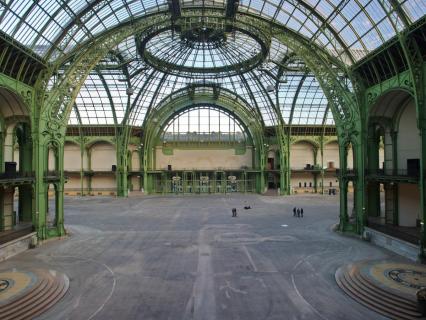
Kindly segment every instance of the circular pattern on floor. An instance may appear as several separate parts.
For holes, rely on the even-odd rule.
[[[64,274],[51,270],[36,269],[32,271],[13,269],[11,270],[0,271],[0,314],[2,320],[17,319],[32,319],[46,311],[63,297],[69,288],[69,280]]]
[[[393,290],[397,293],[403,294],[414,298],[418,289],[426,288],[426,267],[422,265],[411,263],[402,263],[394,261],[369,261],[367,262],[363,262],[358,264],[361,273],[371,281],[374,281],[378,285],[385,289]]]
[[[3,290],[4,291],[10,287],[10,282],[11,281],[7,280],[0,279],[0,294]]]
[[[25,294],[29,290],[35,285],[37,281],[37,277],[34,273],[30,272],[18,271],[10,271],[6,272],[0,272],[0,306],[1,306],[14,299],[20,295]]]
[[[418,310],[416,292],[420,289],[426,288],[426,267],[419,264],[385,260],[375,260],[371,261],[362,261],[347,265],[340,268],[336,271],[335,277],[338,284],[350,297],[370,308],[393,319],[411,319],[420,318],[421,314]]]
[[[419,289],[426,288],[426,273],[424,272],[420,272],[415,270],[399,269],[394,269],[396,270],[391,270],[387,272],[387,276],[391,279],[405,286],[419,290]]]

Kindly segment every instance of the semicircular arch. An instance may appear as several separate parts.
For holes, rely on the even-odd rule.
[[[84,144],[85,149],[89,149],[93,148],[94,145],[99,144],[107,144],[113,146],[115,149],[115,144],[112,140],[105,137],[94,137],[88,141]]]
[[[154,110],[147,116],[144,128],[144,149],[145,153],[144,157],[148,162],[144,164],[149,167],[151,164],[147,155],[147,151],[152,149],[157,139],[168,122],[175,115],[192,108],[202,105],[210,105],[225,112],[233,115],[240,123],[251,138],[255,148],[259,150],[257,159],[258,163],[262,163],[260,158],[264,153],[263,127],[261,123],[253,118],[253,111],[250,107],[239,102],[231,99],[222,93],[215,97],[208,95],[198,94],[190,95],[182,95],[176,99],[167,99],[167,103],[164,103]]]
[[[4,86],[0,86],[0,117],[6,122],[25,122],[30,123],[30,108],[24,100],[21,95],[10,89]]]
[[[370,106],[369,111],[368,121],[370,125],[376,123],[384,126],[389,125],[396,127],[399,122],[400,117],[407,104],[414,99],[413,93],[403,88],[393,88],[382,93],[375,101],[375,103]],[[418,115],[416,109],[416,113],[418,117]]]
[[[183,92],[177,92],[164,99],[163,102],[148,115],[145,121],[144,128],[145,141],[147,142],[158,135],[170,119],[175,115],[184,111],[200,105],[210,105],[229,113],[235,115],[250,135],[254,143],[259,143],[264,140],[261,133],[263,128],[262,123],[251,108],[242,100],[238,101],[236,96],[232,96],[229,92],[222,91],[215,97],[210,94],[201,93],[194,93],[193,95],[179,94]]]

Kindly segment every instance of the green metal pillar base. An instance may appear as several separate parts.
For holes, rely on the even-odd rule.
[[[261,194],[265,192],[265,174],[263,170],[261,172],[256,175],[256,192]]]
[[[422,155],[420,165],[420,170],[421,174],[420,177],[420,200],[422,220],[422,224],[420,246],[422,250],[420,254],[424,254],[424,248],[426,248],[426,229],[424,224],[426,223],[426,128],[421,128],[420,132],[421,136],[421,145]]]
[[[290,195],[290,187],[287,168],[284,168],[284,170],[280,170],[280,195]]]
[[[356,234],[356,226],[353,224],[352,224],[347,221],[340,221],[339,226],[339,231],[343,233],[351,233]]]
[[[380,139],[380,135],[377,131],[375,123],[372,123],[368,129],[368,140],[367,157],[368,169],[373,172],[379,169],[379,157]],[[366,187],[367,191],[366,195],[367,209],[367,215],[373,217],[380,217],[380,183],[373,181],[369,181]]]
[[[128,195],[128,178],[127,171],[123,170],[119,170],[118,172],[117,170],[116,180],[117,178],[117,197],[127,197]]]
[[[372,181],[370,181],[367,186],[367,192],[368,216],[375,217],[379,217],[380,215],[380,183]]]
[[[65,234],[64,223],[64,180],[62,176],[61,182],[58,183],[56,188],[56,200],[55,198],[56,204],[56,224],[57,236],[62,236]]]
[[[4,218],[4,188],[0,188],[0,233],[2,230],[3,232],[5,227]]]
[[[340,213],[339,211],[340,225],[340,230],[343,231],[345,230],[345,226],[347,225],[349,220],[348,211],[347,192],[348,194],[348,181],[346,176],[347,160],[347,148],[344,142],[339,141],[339,157],[340,165],[339,186],[340,208],[339,206]]]
[[[36,231],[37,233],[37,238],[40,240],[44,240],[48,239],[48,234],[46,226],[38,226]]]
[[[122,189],[118,189],[117,192],[117,197],[128,197],[128,190],[126,189],[127,190]]]
[[[315,172],[314,174],[314,192],[315,194],[318,193],[318,176]]]
[[[32,186],[30,185],[24,185],[19,187],[19,209],[19,220],[23,222],[32,222]]]
[[[143,180],[144,184],[143,183],[144,189],[144,193],[148,195],[152,193],[152,176],[145,171],[147,170],[144,170],[144,176]]]
[[[59,224],[55,227],[54,227],[47,229],[46,234],[47,234],[47,238],[43,238],[46,239],[58,237],[62,237],[66,235],[66,232],[63,224]]]
[[[16,129],[16,133],[18,138],[19,148],[19,169],[20,173],[28,173],[33,171],[33,160],[32,156],[33,150],[33,146],[31,138],[31,130],[28,124],[19,124]],[[32,200],[33,196],[33,190],[31,185],[23,185],[19,187],[19,204],[18,208],[19,212],[19,220],[25,222],[32,222],[33,204]]]

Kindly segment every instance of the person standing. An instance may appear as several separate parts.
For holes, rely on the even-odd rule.
[[[237,217],[237,212],[236,208],[232,208],[232,217]]]
[[[303,212],[304,212],[302,207],[300,210],[301,217],[303,218]]]
[[[300,210],[301,209],[297,208],[297,217],[300,217]]]
[[[293,217],[296,217],[296,207],[294,207],[293,210]]]

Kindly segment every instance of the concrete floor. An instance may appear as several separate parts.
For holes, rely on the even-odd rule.
[[[385,319],[346,296],[336,284],[334,278],[335,270],[343,264],[363,259],[388,258],[393,254],[360,240],[334,233],[330,227],[338,221],[338,196],[303,195],[284,197],[270,197],[255,195],[233,195],[229,196],[149,196],[124,199],[92,197],[66,199],[66,223],[71,235],[68,239],[49,242],[0,264],[0,269],[29,267],[50,268],[66,273],[71,280],[70,289],[64,299],[38,319],[121,319],[163,320],[168,319],[226,320],[339,319]],[[293,218],[293,206],[304,206],[305,218]],[[236,218],[231,218],[231,207],[236,207],[240,215]],[[251,205],[253,209],[243,210],[243,205]]]

